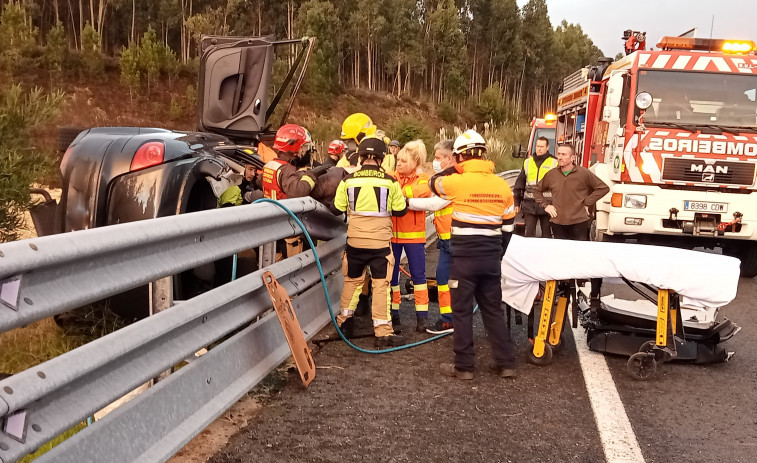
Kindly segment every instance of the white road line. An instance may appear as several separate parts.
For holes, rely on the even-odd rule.
[[[635,434],[632,428],[624,407],[619,395],[603,354],[589,350],[584,329],[580,325],[572,330],[588,394],[594,413],[596,424],[599,431],[607,463],[624,463],[628,462],[641,463],[645,462]]]

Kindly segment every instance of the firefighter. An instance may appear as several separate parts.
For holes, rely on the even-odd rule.
[[[557,166],[557,160],[549,153],[549,140],[545,137],[539,137],[535,143],[535,153],[524,161],[523,165],[513,189],[516,214],[522,210],[525,223],[525,237],[535,237],[537,221],[541,229],[541,237],[551,238],[550,215],[534,200],[533,189],[549,170]]]
[[[434,193],[452,202],[452,258],[449,284],[451,292],[452,314],[454,328],[453,341],[455,357],[454,364],[441,364],[441,374],[469,381],[473,378],[474,363],[473,320],[474,297],[478,304],[492,349],[496,373],[501,377],[510,378],[516,376],[514,351],[501,302],[500,280],[501,274],[500,261],[512,233],[515,214],[513,195],[507,182],[494,173],[494,163],[483,158],[486,151],[486,143],[482,136],[472,130],[467,130],[455,140],[453,150],[458,164],[432,177],[430,187]]]
[[[295,124],[286,124],[277,131],[273,147],[278,157],[265,164],[261,181],[264,197],[277,200],[282,199],[308,196],[315,185],[318,176],[326,172],[329,166],[322,166],[306,171],[297,171],[308,149],[307,144],[309,136],[304,128]]]
[[[357,151],[362,167],[340,182],[334,201],[335,208],[348,214],[349,218],[345,251],[342,268],[345,278],[337,322],[343,331],[352,331],[354,309],[351,309],[354,296],[365,279],[366,268],[370,268],[373,289],[372,314],[376,348],[401,345],[404,338],[394,333],[389,310],[389,281],[394,261],[391,246],[393,216],[402,216],[407,212],[406,203],[397,181],[380,167],[386,151],[386,144],[379,138],[364,138],[359,145]]]
[[[338,162],[348,146],[341,140],[336,139],[331,142],[328,147],[327,157],[322,164],[324,165],[336,166]]]
[[[301,126],[294,124],[286,124],[277,131],[273,148],[278,156],[265,164],[261,178],[261,185],[264,197],[276,200],[308,196],[316,184],[317,178],[328,170],[329,166],[320,166],[310,170],[302,171],[298,169],[304,166],[304,159],[308,151],[311,142],[309,133]],[[304,250],[304,240],[301,234],[294,237],[287,238],[277,243],[277,260],[294,255]]]
[[[420,333],[425,332],[427,325],[429,300],[425,268],[425,246],[426,238],[425,213],[421,211],[411,211],[401,217],[393,217],[392,253],[396,256],[401,256],[404,249],[410,270],[415,301],[416,323],[416,332]],[[396,177],[405,198],[427,197],[431,194],[428,186],[429,176],[421,171],[421,162],[426,159],[426,149],[422,140],[409,141],[398,153]],[[401,300],[401,296],[399,283],[400,263],[398,257],[394,264],[394,269],[391,280],[392,298],[392,324],[396,327],[400,325],[399,311]]]
[[[359,158],[356,154],[356,149],[361,140],[367,136],[371,136],[378,137],[379,131],[369,116],[363,113],[354,113],[346,118],[342,125],[341,138],[347,145],[347,149],[344,156],[337,162],[337,167],[355,166],[359,164]],[[381,167],[387,172],[394,172],[396,164],[396,157],[392,154],[387,154],[382,162]],[[385,138],[385,144],[391,141]]]
[[[408,202],[410,210],[421,211],[434,211],[434,223],[437,233],[437,246],[439,253],[436,270],[436,280],[440,317],[435,323],[426,329],[428,333],[436,335],[453,332],[452,314],[450,292],[448,283],[450,270],[451,250],[451,225],[453,208],[450,201],[432,195],[428,197],[409,198]],[[437,174],[457,163],[453,154],[453,139],[447,139],[436,144],[434,153],[433,170]]]

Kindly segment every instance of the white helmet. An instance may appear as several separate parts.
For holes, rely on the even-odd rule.
[[[465,154],[471,154],[481,157],[486,150],[486,141],[480,134],[470,128],[456,138],[453,147],[453,154],[458,155],[469,152]]]

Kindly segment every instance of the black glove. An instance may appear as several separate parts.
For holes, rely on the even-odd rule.
[[[326,173],[331,166],[329,165],[323,165],[316,167],[307,171],[306,174],[316,178]]]

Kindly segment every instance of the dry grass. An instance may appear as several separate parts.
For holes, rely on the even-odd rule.
[[[512,157],[513,145],[519,143],[528,138],[529,130],[527,125],[522,127],[517,124],[505,124],[498,126],[486,122],[482,127],[473,126],[472,129],[478,131],[486,139],[488,156],[495,164],[495,171],[500,172],[508,170],[520,168],[523,161]],[[450,138],[454,139],[465,130],[455,126],[451,132],[442,127],[437,134],[437,138],[441,140]]]

